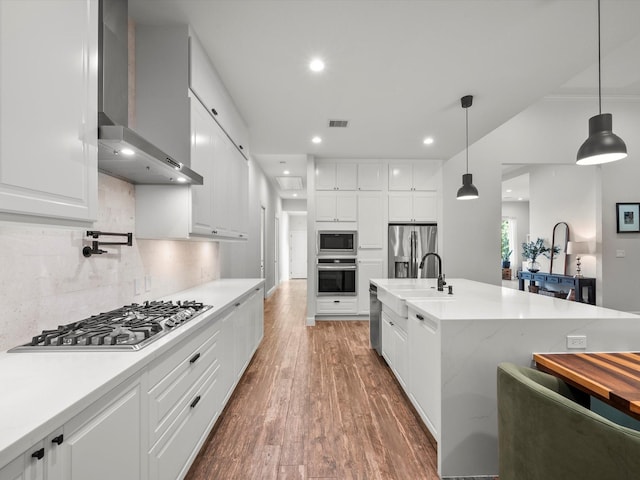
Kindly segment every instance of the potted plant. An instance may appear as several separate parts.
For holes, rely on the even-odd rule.
[[[510,268],[510,258],[512,251],[509,247],[508,227],[508,223],[503,220],[501,227],[501,248],[502,268]]]
[[[512,253],[512,250],[508,249],[508,247],[505,249],[503,246],[502,253],[502,268],[510,268],[510,257]]]
[[[522,256],[529,261],[527,268],[529,271],[534,273],[539,271],[540,267],[539,263],[536,261],[539,255],[543,255],[549,258],[553,255],[559,253],[559,248],[555,247],[551,248],[544,245],[544,240],[541,238],[537,238],[537,240],[526,243],[527,242],[522,243]]]

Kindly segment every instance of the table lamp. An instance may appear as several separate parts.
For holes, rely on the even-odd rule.
[[[582,241],[568,241],[567,244],[566,253],[569,255],[576,255],[576,272],[575,277],[584,277],[581,273],[581,255],[588,254],[590,253],[589,243]]]

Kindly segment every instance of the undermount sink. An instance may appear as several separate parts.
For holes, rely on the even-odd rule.
[[[395,290],[391,292],[402,298],[417,298],[423,297],[426,299],[453,299],[453,295],[448,295],[446,291],[441,292],[435,289],[408,289],[406,290]]]

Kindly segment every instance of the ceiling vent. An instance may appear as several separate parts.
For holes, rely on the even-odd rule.
[[[329,120],[329,127],[336,128],[346,128],[348,125],[348,121],[346,120]]]
[[[280,188],[283,190],[302,190],[303,186],[302,177],[290,176],[277,176],[276,179]]]

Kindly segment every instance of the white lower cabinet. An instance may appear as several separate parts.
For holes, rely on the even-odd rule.
[[[60,458],[57,465],[55,478],[69,480],[111,480],[116,478],[120,480],[136,480],[146,477],[143,455],[145,442],[142,434],[143,396],[140,379],[136,378],[126,383],[103,397],[62,427],[64,438],[58,447]]]
[[[342,296],[340,297],[319,297],[316,301],[316,313],[319,314],[356,314],[358,307],[357,296],[349,297]]]
[[[408,393],[408,370],[409,362],[407,344],[408,345],[406,320],[390,312],[383,309],[382,316],[382,353],[387,362],[404,390]]]
[[[441,405],[440,331],[436,322],[410,308],[408,322],[408,346],[410,370],[409,375],[410,392],[409,397],[422,419],[438,442],[440,438]]]
[[[136,373],[9,463],[0,468],[0,480],[174,480],[184,478],[197,454],[223,409],[263,337],[263,308],[264,290],[262,286],[246,292],[236,303],[209,319],[207,323],[179,342],[170,350]]]

